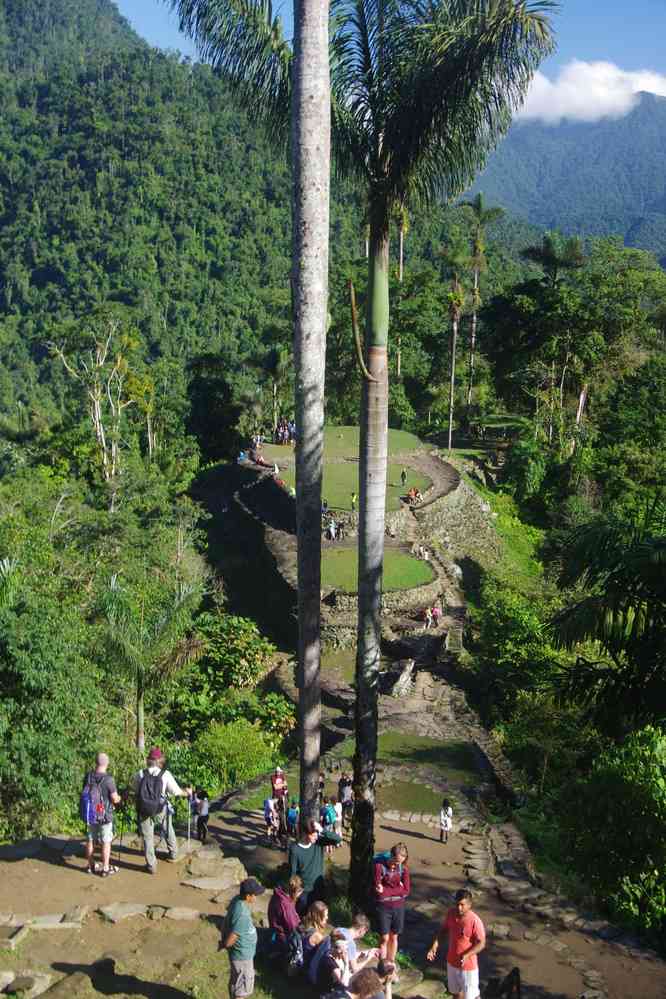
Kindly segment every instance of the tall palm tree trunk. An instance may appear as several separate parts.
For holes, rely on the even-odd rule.
[[[350,895],[356,904],[366,909],[373,900],[372,860],[374,852],[375,789],[378,717],[377,710],[377,688],[381,649],[381,604],[385,518],[388,438],[388,372],[387,353],[389,310],[389,247],[388,220],[380,215],[372,223],[367,325],[368,337],[366,364],[372,380],[364,378],[360,434],[360,501],[358,547],[359,569],[355,721],[356,745],[354,760],[355,807],[352,831],[350,877]]]
[[[293,188],[293,290],[297,436],[296,463],[298,569],[300,766],[300,793],[304,816],[314,816],[317,804],[320,757],[320,649],[321,525],[324,407],[325,341],[327,315],[330,163],[330,86],[328,52],[328,0],[296,0],[294,11],[294,67],[292,109]]]
[[[145,680],[142,668],[137,668],[136,679],[136,748],[142,755],[145,750]]]
[[[449,408],[448,433],[448,454],[451,455],[452,451],[452,439],[453,425],[454,403],[455,381],[456,355],[459,320],[457,317],[452,319],[451,352],[450,375]]]
[[[400,286],[403,282],[404,270],[404,227],[401,225],[399,229],[399,275],[398,275]],[[398,330],[397,339],[397,353],[396,376],[398,380],[401,378],[401,334]]]
[[[472,403],[472,397],[475,369],[475,357],[477,326],[478,313],[476,304],[478,295],[479,283],[479,269],[475,266],[474,273],[474,285],[473,296],[474,306],[471,319],[470,352],[469,359],[469,372],[467,396],[466,403],[468,414]]]

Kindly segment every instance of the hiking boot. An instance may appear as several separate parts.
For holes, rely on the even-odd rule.
[[[173,864],[178,863],[179,858],[176,856],[167,856],[169,857],[165,858],[167,863],[169,863]]]
[[[157,870],[156,866],[151,866],[147,864],[145,866],[145,870],[147,874],[151,875],[155,875],[157,874]]]

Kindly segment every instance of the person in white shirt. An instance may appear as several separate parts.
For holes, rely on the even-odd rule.
[[[155,746],[150,751],[147,758],[147,766],[136,774],[133,779],[133,786],[136,796],[138,820],[144,844],[144,854],[148,873],[155,874],[157,865],[154,840],[155,825],[159,824],[167,843],[168,858],[172,863],[178,860],[178,845],[172,821],[173,809],[168,800],[169,797],[192,797],[192,788],[188,787],[181,789],[172,774],[165,767],[164,753]]]
[[[448,839],[449,833],[452,829],[452,823],[453,813],[452,808],[448,799],[444,799],[440,811],[440,842],[448,843]]]
[[[341,802],[336,797],[332,797],[331,802],[335,810],[335,816],[334,830],[336,834],[342,838],[343,832],[343,807]],[[338,844],[342,846],[342,843]]]
[[[208,833],[209,809],[209,798],[206,790],[199,790],[197,793],[197,835],[199,840],[203,843],[205,843]]]

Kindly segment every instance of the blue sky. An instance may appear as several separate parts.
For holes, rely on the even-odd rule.
[[[602,60],[612,62],[625,70],[633,71],[647,69],[666,74],[666,0],[585,0],[563,0],[560,13],[556,19],[559,49],[557,55],[543,65],[543,70],[548,76],[555,75],[559,67],[573,59],[588,61]],[[175,19],[160,0],[116,0],[118,7],[141,35],[154,45],[165,48],[178,48],[184,53],[195,54],[191,43],[178,32]],[[285,10],[290,12],[292,4],[285,0]]]

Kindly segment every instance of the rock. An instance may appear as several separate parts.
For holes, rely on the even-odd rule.
[[[498,939],[507,939],[511,934],[511,928],[509,924],[501,923],[493,923],[488,926],[489,933],[494,937]]]
[[[31,928],[36,929],[50,929],[61,925],[64,917],[64,913],[53,913],[33,917],[30,921]]]
[[[27,936],[30,930],[29,925],[22,925],[20,926],[6,926],[0,927],[0,950],[7,950],[14,951]]]
[[[415,987],[414,991],[406,992],[402,983],[394,987],[394,996],[399,996],[403,999],[443,999],[445,993],[444,982],[435,980],[424,980]]]
[[[193,921],[197,920],[201,917],[201,913],[197,910],[185,907],[173,907],[167,909],[164,915],[164,918],[176,921]]]
[[[5,987],[13,981],[15,974],[13,971],[0,971],[0,991],[4,991]]]
[[[11,923],[12,915],[11,913],[0,913],[0,926],[7,925]]]
[[[163,918],[168,908],[160,905],[151,905],[148,910],[148,918],[154,921],[157,921]]]
[[[83,923],[87,918],[90,912],[90,907],[86,905],[77,905],[64,914],[63,921],[67,923]]]
[[[75,972],[75,973],[62,979],[50,988],[44,993],[47,999],[86,999],[95,995],[91,981],[88,975],[82,972]]]
[[[122,902],[118,902],[102,907],[98,910],[104,919],[112,923],[117,923],[125,919],[137,916],[147,916],[148,906],[137,903]]]
[[[18,996],[22,997],[22,999],[33,999],[45,992],[48,988],[53,976],[40,972],[25,972],[14,978],[9,985],[5,985],[4,994]]]
[[[395,822],[400,821],[400,813],[394,810],[386,812],[384,816],[386,820]]]
[[[424,977],[422,973],[418,969],[414,968],[403,969],[399,969],[400,984],[394,987],[394,996],[403,999],[410,996],[414,996],[418,994],[418,989],[423,981]]]

